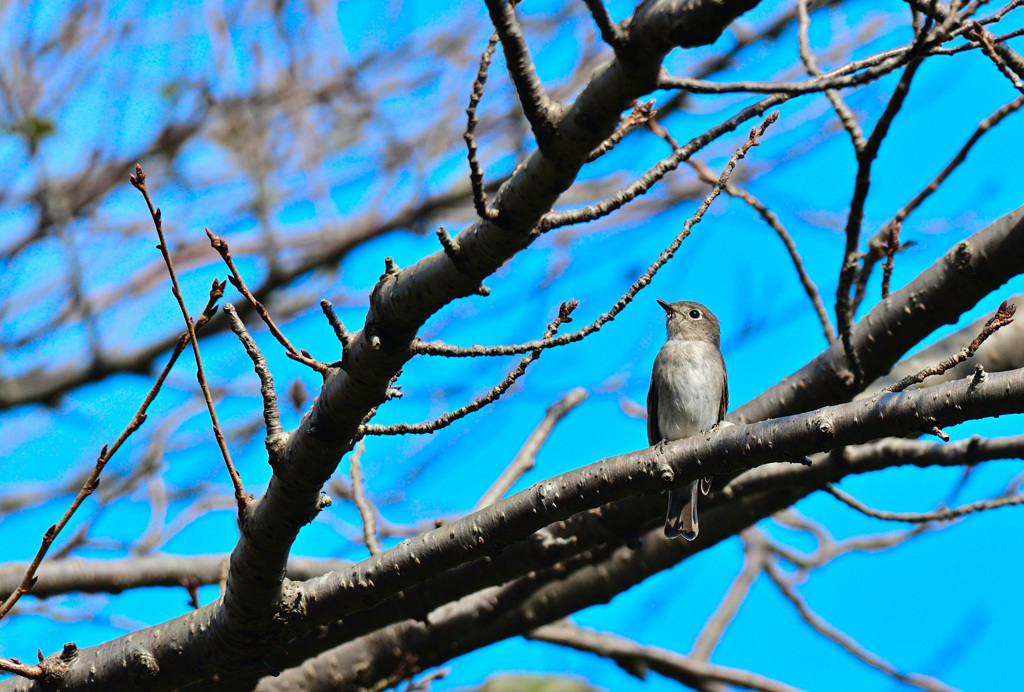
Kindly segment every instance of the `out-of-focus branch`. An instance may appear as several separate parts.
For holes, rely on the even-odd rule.
[[[1015,495],[974,502],[954,508],[933,510],[928,512],[895,512],[873,509],[864,504],[851,495],[840,490],[829,483],[825,489],[831,495],[850,507],[867,516],[881,520],[911,523],[927,523],[937,521],[951,521],[971,513],[1004,507],[1024,504],[1024,495]]]
[[[989,32],[985,30],[979,22],[970,22],[965,35],[980,44],[982,52],[990,59],[997,68],[1011,83],[1015,89],[1024,93],[1024,84],[1021,80],[1020,75],[1024,74],[1024,63],[1016,52],[1008,49],[1005,45],[1001,43],[1003,50],[997,50],[995,37]]]
[[[810,18],[808,8],[808,0],[798,0],[797,5],[799,55],[808,73],[815,77],[819,77],[823,74],[818,66],[816,57],[810,47],[809,36]],[[849,134],[856,152],[863,150],[866,145],[862,130],[853,111],[846,104],[837,90],[833,88],[825,90],[826,96],[831,104],[844,128]]]
[[[51,545],[79,507],[98,487],[101,473],[109,461],[122,445],[146,420],[148,407],[156,397],[174,364],[197,332],[208,323],[217,310],[217,302],[223,295],[224,283],[218,283],[216,278],[211,287],[207,303],[195,325],[189,324],[189,331],[180,336],[166,364],[128,425],[110,446],[104,445],[94,466],[76,496],[59,521],[48,528],[33,560],[26,570],[17,587],[8,593],[0,607],[0,620],[4,617],[24,595],[32,590],[37,581],[37,573]]]
[[[216,584],[227,556],[144,555],[120,560],[90,560],[68,559],[43,561],[36,573],[37,581],[31,592],[31,596],[42,599],[69,593],[120,593],[137,588],[180,586],[186,579],[194,579],[199,585]],[[291,558],[288,563],[287,578],[301,581],[333,571],[347,568],[351,563],[343,560]],[[17,587],[20,576],[28,565],[11,563],[0,567],[0,596],[9,596]]]
[[[375,555],[381,552],[380,544],[378,539],[376,525],[376,509],[365,495],[360,461],[366,445],[361,441],[350,455],[351,496],[361,516],[364,542],[370,554]]]
[[[614,49],[618,49],[622,44],[624,39],[624,35],[622,29],[617,24],[612,21],[604,4],[603,0],[584,0],[600,32],[603,41]]]
[[[772,561],[768,561],[765,566],[765,571],[781,592],[791,603],[807,624],[821,635],[837,644],[849,653],[866,664],[883,672],[901,683],[910,685],[932,692],[951,692],[951,688],[932,677],[911,673],[903,673],[890,663],[866,649],[851,637],[832,626],[813,611]]]
[[[718,682],[742,688],[764,692],[798,692],[797,688],[752,672],[710,664],[693,656],[686,656],[652,646],[642,646],[635,642],[616,635],[584,629],[563,621],[556,624],[542,626],[528,633],[525,638],[551,643],[611,659],[628,673],[643,679],[649,669],[690,687],[697,687],[708,682]]]
[[[707,621],[701,631],[690,653],[690,659],[705,661],[710,659],[712,653],[717,646],[729,625],[733,621],[746,598],[754,582],[763,570],[766,553],[762,545],[757,542],[744,539],[744,551],[743,567],[730,586],[715,612]]]
[[[547,409],[542,420],[531,433],[522,447],[507,467],[477,503],[473,511],[479,510],[500,500],[522,476],[534,468],[537,454],[555,427],[566,415],[583,401],[588,396],[584,388],[576,388],[565,395]]]

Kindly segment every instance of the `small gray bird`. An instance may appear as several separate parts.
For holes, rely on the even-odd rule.
[[[720,348],[720,327],[717,317],[702,304],[690,301],[668,303],[659,299],[658,303],[667,313],[667,340],[655,359],[647,402],[648,444],[654,445],[667,440],[677,440],[711,429],[724,419],[728,406],[728,387],[726,366]],[[694,540],[698,533],[697,501],[698,497],[698,481],[694,481],[685,489],[669,490],[668,510],[664,529],[666,537],[673,538],[681,535],[688,540]],[[699,481],[702,494],[709,493],[711,477]]]

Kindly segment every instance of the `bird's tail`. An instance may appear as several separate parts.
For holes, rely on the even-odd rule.
[[[666,538],[674,538],[681,536],[687,540],[693,540],[697,537],[698,529],[697,501],[698,497],[698,481],[694,481],[684,488],[678,488],[668,492],[668,507],[664,531]]]

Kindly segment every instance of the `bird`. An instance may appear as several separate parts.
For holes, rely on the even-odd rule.
[[[691,301],[666,302],[656,299],[666,314],[667,339],[655,359],[647,401],[647,420],[648,442],[651,446],[688,437],[716,427],[724,418],[728,408],[728,380],[725,362],[721,352],[720,321],[705,305]],[[689,483],[688,487],[669,490],[664,534],[668,538],[682,537],[693,541],[698,536],[698,516],[697,511],[698,487],[705,496],[710,490],[711,477]]]

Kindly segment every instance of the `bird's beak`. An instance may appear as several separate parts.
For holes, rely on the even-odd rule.
[[[660,299],[656,299],[656,302],[664,309],[667,314],[670,314],[674,312],[674,310],[671,304],[667,302]]]

